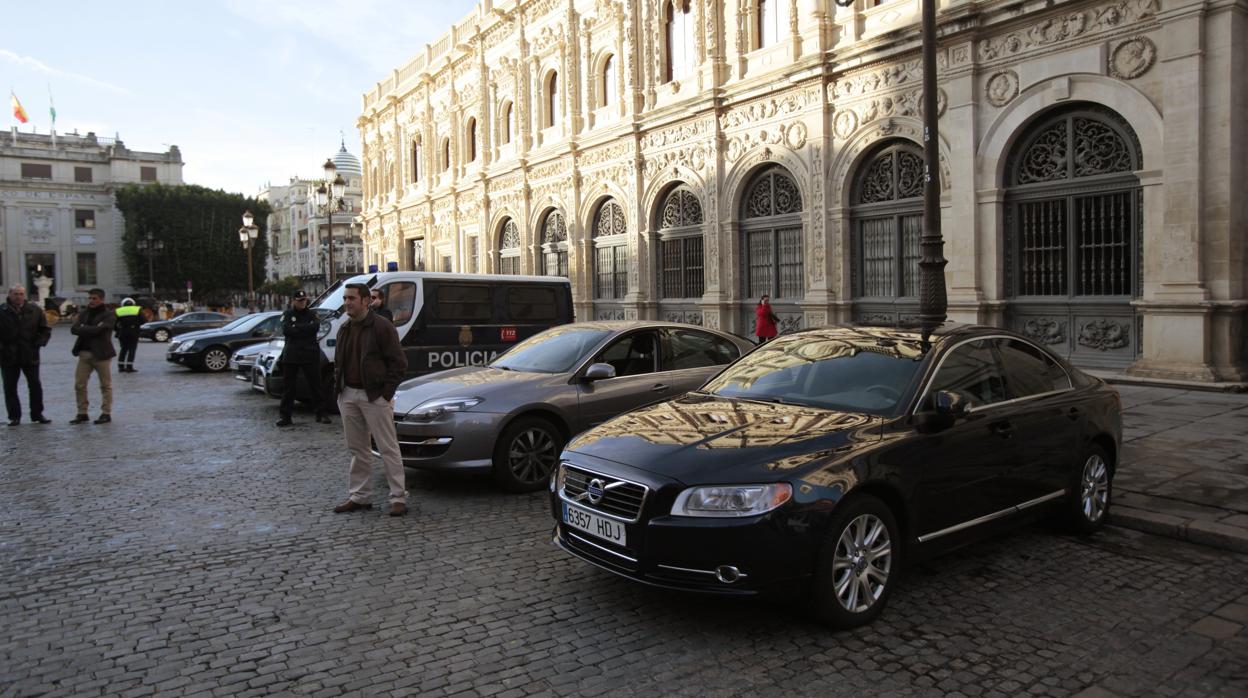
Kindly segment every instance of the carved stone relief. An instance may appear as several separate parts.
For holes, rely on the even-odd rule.
[[[1160,6],[1160,0],[1120,0],[1114,3],[1103,4],[1057,16],[1047,18],[1028,27],[1000,36],[981,41],[978,45],[979,60],[986,61],[1012,57],[1033,50],[1061,43],[1089,34],[1130,24],[1156,15]]]
[[[49,244],[52,240],[52,221],[55,211],[51,209],[26,209],[25,213],[25,231],[29,241],[34,244]]]
[[[858,126],[858,114],[851,109],[838,110],[833,125],[835,135],[842,140],[846,139],[856,131]]]
[[[998,107],[1002,107],[1009,103],[1019,93],[1019,78],[1013,70],[1005,70],[996,73],[988,78],[985,89],[986,97],[990,104]]]
[[[1129,324],[1100,319],[1080,325],[1077,342],[1081,345],[1102,351],[1121,348],[1128,345],[1130,328]]]
[[[1052,318],[1045,317],[1041,318],[1029,318],[1018,331],[1025,336],[1039,343],[1046,345],[1054,345],[1066,342],[1066,322]]]
[[[808,132],[804,123],[800,121],[792,124],[780,124],[774,127],[762,128],[755,132],[747,132],[729,137],[726,152],[726,156],[729,161],[736,162],[748,151],[758,146],[765,145],[782,145],[792,150],[796,150],[805,145]]]
[[[721,129],[732,129],[804,111],[820,102],[820,88],[812,87],[765,99],[729,109],[720,119]]]
[[[1113,77],[1129,80],[1142,76],[1151,68],[1156,59],[1157,50],[1152,41],[1146,37],[1134,37],[1117,44],[1111,51],[1108,61],[1108,72]]]

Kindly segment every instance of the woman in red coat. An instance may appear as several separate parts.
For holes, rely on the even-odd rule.
[[[763,295],[755,310],[756,316],[756,335],[758,339],[758,344],[762,344],[772,338],[776,337],[778,333],[776,325],[778,318],[772,311],[769,295]]]

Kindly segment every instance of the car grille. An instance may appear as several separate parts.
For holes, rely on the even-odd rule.
[[[577,505],[591,509],[629,521],[636,521],[639,517],[648,489],[641,485],[574,467],[563,463],[562,492],[564,497]],[[595,480],[600,481],[603,488],[603,494],[597,503],[591,502],[587,494],[590,483]]]

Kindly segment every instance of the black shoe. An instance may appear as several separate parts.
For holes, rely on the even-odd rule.
[[[36,417],[32,417],[31,420],[32,423],[43,424],[48,424],[53,421],[41,415]]]
[[[284,427],[292,425],[293,423],[292,419],[288,417],[282,417],[275,422],[275,426],[280,427]]]
[[[93,423],[97,425],[102,424],[111,423],[111,416],[108,414],[101,414]]]
[[[87,414],[78,414],[74,419],[70,420],[69,424],[81,424],[89,422],[91,420]]]
[[[18,426],[20,423],[20,419],[12,419],[8,421],[8,426]]]
[[[324,424],[331,424],[332,422],[327,415],[316,415],[316,422]]]

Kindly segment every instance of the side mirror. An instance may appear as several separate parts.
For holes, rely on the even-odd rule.
[[[933,408],[918,412],[913,416],[913,424],[920,433],[935,433],[951,428],[956,423],[957,419],[968,413],[968,405],[962,396],[952,391],[941,390],[936,392],[932,398]]]
[[[583,378],[588,381],[593,381],[614,378],[616,374],[615,368],[611,365],[606,363],[594,363],[587,368]]]

